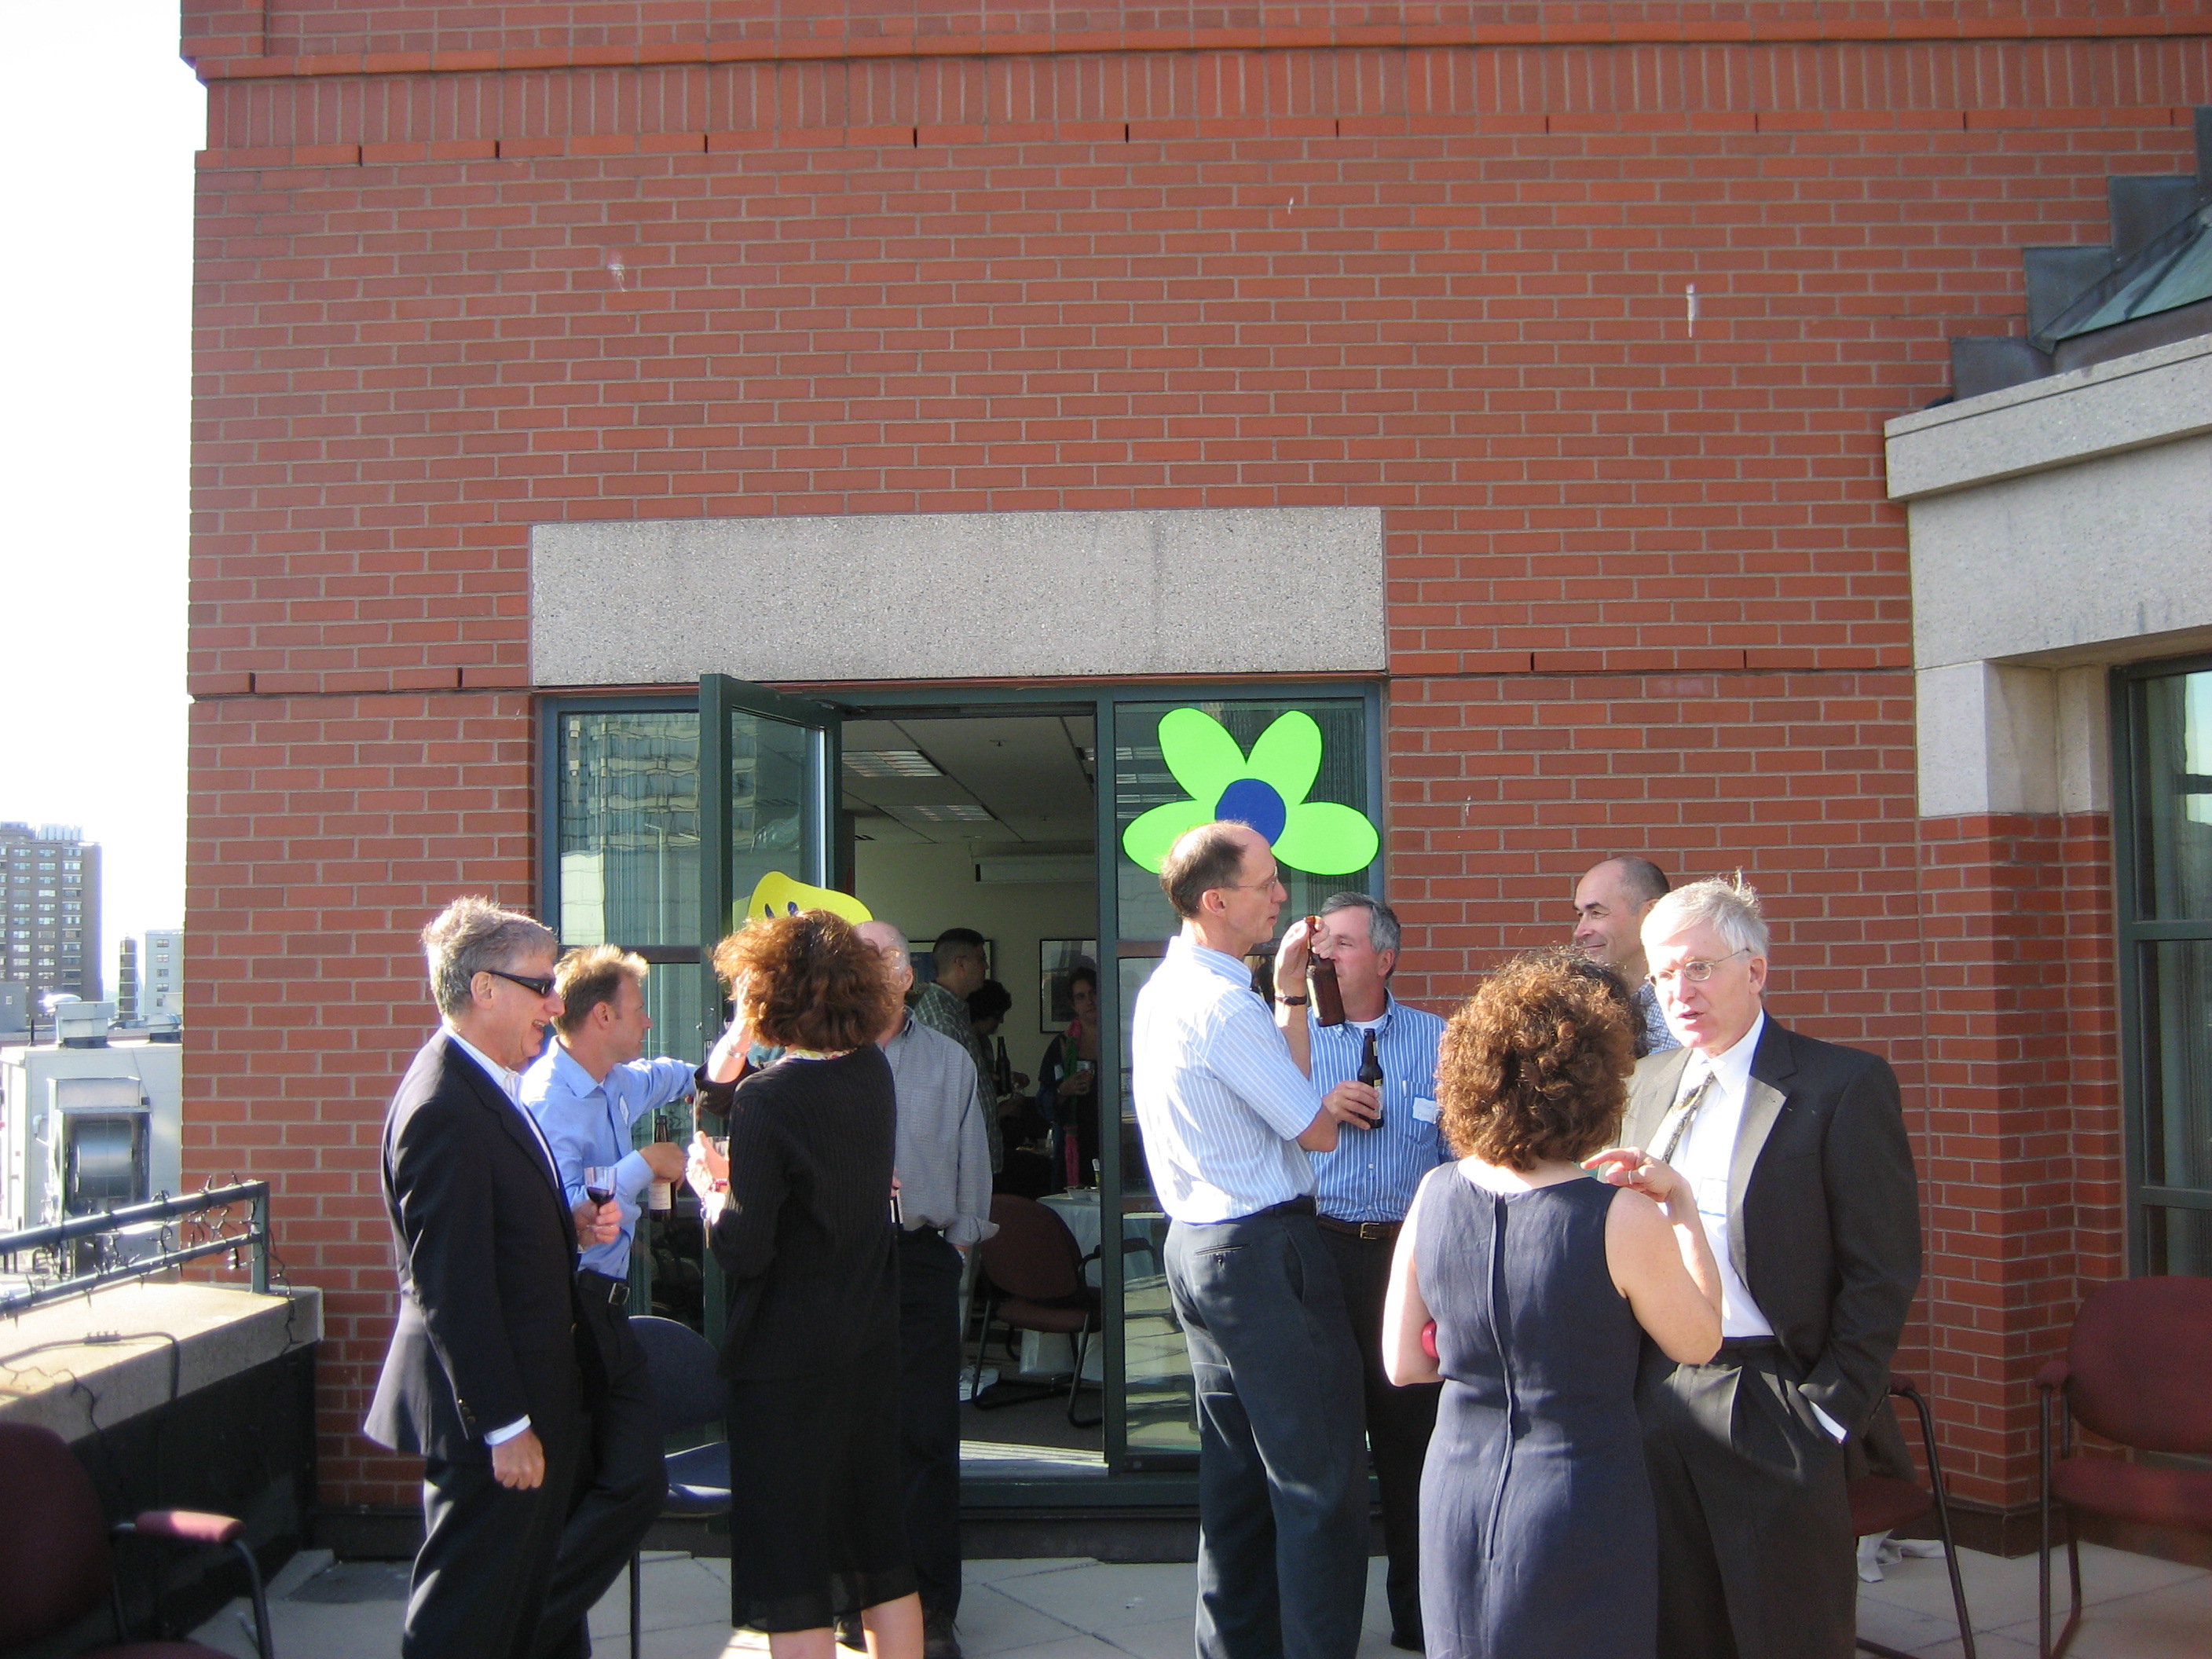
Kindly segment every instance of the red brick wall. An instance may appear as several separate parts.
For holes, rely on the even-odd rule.
[[[1924,1297],[1943,1391],[1960,1406],[1946,1419],[1970,1496],[2020,1504],[2034,1498],[2035,1369],[2063,1348],[2075,1309],[2088,1286],[2126,1272],[2111,830],[2106,814],[1928,820],[1922,823],[1927,1076],[1938,1113],[1922,1157],[1930,1200],[1929,1257],[1949,1268]]]
[[[947,57],[860,39],[831,10],[684,32],[690,7],[401,8],[192,1],[185,23],[210,84],[210,146],[200,179],[193,574],[195,1028],[190,1084],[195,1168],[276,1167],[287,1263],[335,1291],[324,1466],[331,1501],[404,1501],[404,1474],[351,1437],[386,1316],[372,1150],[384,1092],[428,1023],[410,935],[460,887],[529,897],[526,532],[549,520],[890,511],[1379,504],[1389,538],[1391,872],[1432,995],[1507,946],[1559,935],[1571,877],[1598,855],[1640,846],[1680,870],[1745,864],[1774,902],[1782,1017],[1887,1052],[1904,1075],[1929,1177],[1929,1355],[1978,1498],[2021,1496],[2026,1366],[2052,1346],[2071,1285],[2117,1269],[2110,988],[2044,957],[2110,948],[2106,849],[2088,828],[1915,823],[1905,533],[1883,495],[1880,422],[1948,390],[1947,336],[2019,326],[2021,246],[2102,240],[2106,174],[2190,169],[2189,104],[2212,100],[2208,44],[2150,7],[2106,17],[2100,39],[2045,38],[2008,11],[1960,43],[1955,7],[1822,8],[1820,39],[1753,41],[1746,9],[1698,10],[1738,41],[1668,42],[1674,7],[1517,7],[1583,44],[1393,45],[1388,33],[1268,46],[1243,14],[1182,13],[1176,52],[1067,11]],[[1364,9],[1308,8],[1268,26],[1384,25]],[[1501,28],[1507,7],[1435,14]]]
[[[526,696],[455,694],[234,697],[197,702],[191,721],[191,808],[186,860],[193,1000],[186,1030],[184,1159],[187,1179],[240,1174],[273,1181],[274,1248],[289,1279],[323,1290],[325,1339],[319,1356],[319,1459],[326,1502],[412,1503],[420,1466],[380,1455],[357,1434],[390,1332],[395,1295],[393,1255],[378,1180],[380,1123],[400,1070],[434,1024],[416,935],[430,915],[462,891],[527,907],[533,899],[532,737]]]

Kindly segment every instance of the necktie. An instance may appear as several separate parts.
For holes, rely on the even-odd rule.
[[[1692,1091],[1676,1104],[1672,1127],[1657,1158],[1659,1162],[1671,1164],[1680,1145],[1715,1082],[1715,1073],[1709,1070]]]

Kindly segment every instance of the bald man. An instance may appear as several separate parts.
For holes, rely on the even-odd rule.
[[[1678,1048],[1680,1043],[1669,1029],[1650,979],[1639,929],[1656,903],[1671,890],[1669,880],[1656,864],[1638,855],[1611,857],[1587,871],[1577,885],[1573,902],[1577,918],[1572,943],[1589,957],[1618,972],[1630,987],[1642,1027],[1636,1051],[1638,1058]]]

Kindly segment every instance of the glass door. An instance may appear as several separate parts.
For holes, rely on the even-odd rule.
[[[547,916],[567,946],[610,943],[641,954],[653,969],[646,984],[653,1051],[697,1059],[723,1029],[725,1003],[709,958],[762,876],[775,871],[811,884],[829,884],[840,719],[836,709],[721,676],[706,676],[693,696],[562,698],[545,704],[542,739],[548,781],[542,883]],[[639,1304],[689,1321],[719,1336],[721,1307],[718,1271],[680,1194],[676,1211],[641,1230],[642,1248],[633,1256],[633,1294]],[[690,1138],[688,1116],[674,1109],[632,1127],[636,1144]]]
[[[1167,1224],[1151,1182],[1127,1075],[1135,1000],[1180,926],[1157,878],[1160,859],[1182,830],[1220,817],[1242,819],[1269,837],[1289,893],[1277,931],[1341,890],[1381,893],[1379,724],[1374,696],[1336,688],[1302,696],[1295,688],[1263,697],[1115,701],[1101,733],[1101,754],[1112,756],[1110,798],[1102,790],[1102,913],[1116,972],[1108,977],[1107,1030],[1117,1040],[1109,1061],[1121,1133],[1104,1136],[1106,1197],[1123,1218],[1123,1250],[1104,1255],[1109,1285],[1107,1364],[1121,1385],[1109,1405],[1107,1452],[1113,1468],[1133,1470],[1192,1468],[1197,1455],[1195,1404],[1186,1347],[1170,1300],[1162,1254]],[[1257,983],[1272,963],[1272,956],[1254,959]]]

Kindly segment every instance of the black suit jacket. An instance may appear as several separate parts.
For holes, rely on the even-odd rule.
[[[1756,1049],[1730,1172],[1729,1208],[1731,1262],[1802,1376],[1801,1391],[1838,1423],[1857,1433],[1886,1396],[1888,1367],[1921,1276],[1921,1234],[1914,1166],[1893,1069],[1875,1054],[1808,1038],[1769,1017]],[[1631,1087],[1624,1143],[1650,1147],[1677,1095],[1690,1051],[1676,1048],[1639,1061]]]
[[[577,1349],[576,1245],[573,1218],[531,1125],[481,1067],[441,1030],[418,1053],[396,1092],[385,1125],[381,1180],[399,1261],[400,1310],[363,1431],[379,1444],[446,1462],[489,1460],[483,1434],[527,1415],[542,1437],[569,1431],[584,1404]]]

